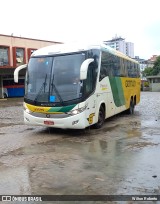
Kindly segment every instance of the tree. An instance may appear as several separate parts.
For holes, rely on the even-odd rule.
[[[160,57],[159,55],[154,63],[152,74],[152,75],[156,75],[160,74]]]
[[[153,72],[153,68],[151,67],[147,67],[147,69],[146,67],[144,71],[142,71],[142,76],[144,77],[148,76],[152,76],[153,75],[152,72]]]
[[[154,76],[160,74],[160,56],[159,55],[154,63],[153,69],[152,67],[149,67],[145,68],[145,69],[142,73],[143,78],[144,77],[149,76]]]

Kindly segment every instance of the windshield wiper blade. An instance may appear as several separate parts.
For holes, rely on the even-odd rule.
[[[44,87],[44,94],[45,92],[45,88],[47,84],[46,82],[47,80],[47,73],[45,79],[45,80],[42,84],[34,100],[36,102]]]
[[[51,92],[50,96],[52,94],[53,88],[60,101],[63,106],[64,104],[64,103],[61,96],[58,91],[54,83],[53,84],[54,77],[53,75],[51,86],[52,88],[51,87]]]

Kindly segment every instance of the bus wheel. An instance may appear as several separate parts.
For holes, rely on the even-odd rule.
[[[96,129],[98,129],[102,127],[105,121],[105,111],[103,107],[101,106],[99,110],[98,121],[95,125],[94,125]]]
[[[135,104],[134,106],[134,102],[131,98],[130,105],[130,106],[128,110],[127,111],[128,114],[133,115],[134,114],[134,110]]]

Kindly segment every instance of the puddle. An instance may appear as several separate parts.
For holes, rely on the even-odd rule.
[[[3,127],[7,127],[15,125],[14,123],[0,123],[0,128]]]
[[[113,130],[115,130],[121,126],[118,124],[110,127],[108,127],[110,126],[102,128],[102,131],[105,132],[109,132]]]
[[[8,155],[15,156],[28,155],[43,154],[51,152],[55,152],[55,147],[47,145],[48,146],[42,145],[32,145],[28,147],[22,147],[18,149],[2,154],[1,153],[1,157],[6,156],[10,156]]]
[[[3,166],[3,164],[4,163],[0,162],[0,166]]]
[[[132,130],[128,130],[126,131],[127,137],[128,138],[139,137],[139,138],[142,136],[142,132],[138,129],[130,129]]]
[[[11,166],[17,167],[22,164],[24,168],[26,168],[28,173],[25,173],[25,178],[27,178],[28,186],[27,188],[31,189],[33,194],[71,194],[69,193],[76,194],[78,193],[83,194],[104,194],[106,193],[111,194],[119,191],[124,192],[126,191],[122,187],[128,186],[127,193],[133,193],[128,189],[133,190],[134,187],[145,186],[149,189],[152,185],[156,189],[160,181],[159,171],[160,173],[158,148],[155,153],[152,151],[153,145],[146,141],[141,143],[134,137],[133,143],[130,147],[128,141],[131,141],[132,136],[121,139],[110,138],[97,138],[96,136],[76,137],[60,135],[57,139],[52,139],[53,135],[48,133],[49,139],[45,141],[19,148],[1,155],[0,161],[3,168],[3,161],[7,166],[7,163],[11,162]],[[23,187],[23,184],[15,183],[15,189],[19,189],[19,186]],[[7,173],[3,173],[4,179],[10,178]],[[132,151],[132,145],[140,151]],[[131,148],[129,152],[125,147]],[[0,182],[4,183],[2,176]],[[49,131],[43,129],[42,132]],[[14,184],[11,179],[11,185]],[[17,174],[15,178],[19,178]],[[156,179],[152,177],[156,175]],[[26,186],[24,191],[27,191]]]
[[[1,169],[0,178],[0,184],[1,182],[0,189],[0,194],[3,195],[7,195],[5,194],[12,195],[10,194],[17,195],[22,195],[26,194],[29,195],[31,194],[31,190],[30,183],[28,175],[28,169],[25,167],[20,166],[22,167],[13,168],[9,168]]]
[[[153,146],[151,147],[156,146],[159,144],[154,144],[156,143],[141,141],[143,142],[139,142],[132,144],[126,146],[126,149],[131,150],[135,150],[142,149],[143,148]]]

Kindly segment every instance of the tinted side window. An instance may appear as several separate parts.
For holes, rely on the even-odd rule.
[[[140,76],[139,67],[139,65],[133,62],[129,62],[128,60],[128,77],[136,78]]]
[[[108,75],[108,64],[109,58],[108,57],[108,53],[104,52],[102,52],[101,59],[101,63],[100,74],[99,81],[100,81],[105,77]]]
[[[128,73],[128,77],[131,77],[131,65],[130,61],[127,60],[127,67]]]
[[[99,81],[101,81],[104,77],[108,76],[121,77],[131,77],[136,78],[134,77],[139,77],[140,73],[139,72],[139,65],[133,62],[117,56],[107,52],[102,52],[101,61],[101,65]]]
[[[113,76],[120,76],[121,69],[120,64],[120,58],[118,56],[114,56],[113,54]]]
[[[109,54],[111,53],[106,52],[102,52],[101,61],[100,77],[99,80],[101,81],[104,77],[109,76],[113,76],[113,66],[114,62],[113,55]]]
[[[109,76],[120,76],[121,74],[121,68],[120,63],[121,65],[120,59],[119,57],[107,52],[102,52],[101,61],[100,77],[99,80],[101,81],[104,77]]]
[[[125,69],[125,65],[124,60],[122,57],[120,60],[120,76],[122,77],[126,75]]]
[[[139,65],[137,64],[135,64],[135,67],[136,77],[140,77],[140,72]]]

